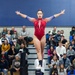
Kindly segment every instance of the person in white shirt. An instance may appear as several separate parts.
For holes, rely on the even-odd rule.
[[[39,64],[39,60],[37,59],[35,59],[34,64],[34,66],[36,70],[35,71],[39,70],[40,69],[41,69],[42,75],[44,75],[45,72],[46,62],[43,58],[42,63],[42,68]]]
[[[61,58],[64,53],[66,53],[66,48],[63,46],[61,41],[60,40],[59,45],[60,46],[56,47],[56,52],[59,57],[59,60]]]

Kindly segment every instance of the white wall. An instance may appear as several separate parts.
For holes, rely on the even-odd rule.
[[[69,35],[71,34],[69,34],[71,30],[71,27],[57,27],[57,30],[64,30],[64,34],[66,39],[69,39]],[[27,27],[27,31],[28,31],[30,36],[33,36],[34,30],[34,28],[32,27]],[[48,33],[47,32],[52,30],[54,28],[52,27],[46,27],[46,32],[44,33]],[[22,27],[15,27],[15,28],[19,33]],[[0,33],[3,29],[3,27],[0,27]],[[11,29],[11,27],[8,27],[8,29]]]

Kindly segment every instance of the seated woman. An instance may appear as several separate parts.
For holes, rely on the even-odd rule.
[[[51,60],[51,64],[49,65],[51,69],[53,65],[56,64],[58,68],[59,64],[59,60],[58,60],[56,55],[52,57],[54,58]]]
[[[2,44],[1,50],[5,52],[5,53],[10,49],[10,45],[7,40],[4,40],[4,42]]]
[[[52,45],[48,51],[48,64],[52,63],[51,62],[52,57],[53,59],[53,53],[54,49]]]
[[[10,31],[9,29],[6,35],[7,39],[8,37],[9,43],[10,43],[12,39],[10,32]]]
[[[12,66],[10,70],[10,74],[13,75],[13,72],[19,72],[20,70],[20,57],[17,55],[16,55],[14,60],[12,62]]]
[[[54,64],[50,72],[50,75],[58,75],[58,71],[57,66],[58,65]]]
[[[66,69],[65,69],[63,64],[60,64],[58,71],[58,75],[67,75]]]

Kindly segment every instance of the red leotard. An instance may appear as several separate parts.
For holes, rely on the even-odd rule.
[[[34,19],[28,16],[26,18],[32,22],[34,23],[34,27],[35,31],[34,34],[40,41],[41,39],[45,34],[45,29],[47,21],[47,18],[43,19],[35,19],[34,17]],[[56,17],[54,16],[50,16],[52,17],[48,17],[49,22],[50,21]]]
[[[40,41],[43,36],[44,36],[45,32],[46,22],[44,19],[38,19],[34,21],[34,27],[35,31],[34,34]],[[39,22],[40,20],[40,24],[39,26]]]

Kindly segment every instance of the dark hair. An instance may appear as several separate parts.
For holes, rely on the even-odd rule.
[[[63,65],[63,73],[64,71],[64,66],[65,65],[61,64],[59,65],[60,69],[59,71],[62,72],[61,69],[61,65]]]
[[[60,40],[59,43],[62,43]]]
[[[53,69],[55,65],[56,66],[58,65],[54,64],[53,64]]]
[[[41,11],[43,13],[42,9],[38,9],[37,13],[39,11]]]

